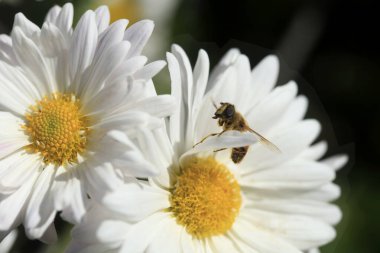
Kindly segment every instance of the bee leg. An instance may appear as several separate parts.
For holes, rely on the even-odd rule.
[[[222,135],[224,132],[229,131],[227,130],[228,129],[224,130],[216,135],[218,135],[218,137]]]
[[[220,133],[212,133],[206,136],[200,141],[197,143],[193,145],[193,148],[198,145],[202,143],[208,138],[212,136],[215,136],[219,134]]]
[[[222,148],[220,149],[215,150],[212,152],[217,152],[222,151],[228,149],[226,148]]]

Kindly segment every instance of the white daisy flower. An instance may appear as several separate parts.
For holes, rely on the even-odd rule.
[[[157,96],[151,78],[164,67],[165,61],[158,61],[145,65],[148,59],[140,54],[154,27],[153,22],[148,20],[138,22],[127,29],[128,20],[119,20],[109,25],[109,13],[107,8],[103,6],[94,11],[88,11],[83,15],[74,30],[72,27],[73,7],[70,3],[62,7],[55,6],[49,12],[41,29],[31,22],[21,13],[16,15],[11,36],[0,35],[0,130],[0,231],[7,231],[23,222],[28,238],[40,238],[44,241],[53,241],[56,235],[52,223],[57,211],[62,211],[62,217],[71,222],[78,221],[85,213],[85,202],[87,198],[100,199],[104,193],[117,185],[125,177],[133,176],[140,177],[152,176],[159,173],[158,168],[144,161],[143,157],[135,145],[126,137],[125,133],[133,135],[137,126],[152,128],[160,126],[160,117],[167,116],[174,107],[174,102],[169,95]]]
[[[185,53],[179,46],[173,46],[172,53],[167,54],[172,83],[172,94],[181,105],[168,121],[167,134],[160,130],[141,135],[138,141],[147,159],[157,167],[167,170],[158,177],[143,181],[130,182],[105,197],[103,207],[98,204],[93,205],[82,221],[73,231],[73,241],[68,252],[222,252],[298,253],[326,244],[335,237],[334,225],[341,219],[341,210],[330,202],[340,195],[339,187],[331,182],[335,176],[335,170],[346,164],[347,156],[343,155],[320,160],[327,148],[326,142],[312,144],[320,132],[319,122],[313,119],[304,119],[307,108],[307,98],[297,95],[297,84],[292,81],[285,85],[275,87],[279,69],[278,59],[274,56],[265,57],[252,71],[247,57],[235,49],[229,51],[209,77],[209,62],[207,54],[201,50],[193,71]],[[235,110],[243,115],[247,124],[273,142],[282,152],[275,152],[261,142],[251,132],[227,131],[219,136],[213,136],[193,148],[202,138],[212,133],[220,133],[223,129],[213,117],[216,110],[212,103],[227,102],[235,105]],[[247,153],[240,162],[231,152],[231,147],[243,147],[250,145]],[[217,151],[226,147],[230,149]]]

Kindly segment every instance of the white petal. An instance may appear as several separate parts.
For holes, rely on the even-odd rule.
[[[212,152],[220,149],[227,148],[247,146],[252,144],[256,142],[257,140],[255,136],[249,133],[241,132],[232,130],[226,132],[219,136],[213,136],[208,138],[203,142],[194,147],[181,156],[181,160],[187,156],[200,152],[204,151],[208,151]]]
[[[52,56],[50,57],[55,57],[57,53],[61,52],[67,48],[64,38],[60,30],[55,26],[49,23],[45,23],[42,28],[41,33],[41,44],[44,50],[45,55]],[[54,71],[55,73],[55,68]]]
[[[81,168],[82,172],[85,176],[82,178],[86,178],[85,185],[87,192],[92,199],[99,201],[108,193],[112,191],[122,184],[122,180],[116,173],[115,169],[111,163],[107,162],[105,159],[98,155],[97,159],[93,156],[86,162],[87,168]]]
[[[279,61],[277,57],[273,55],[269,55],[262,60],[252,71],[251,80],[252,87],[251,92],[252,96],[251,100],[251,106],[258,102],[266,96],[273,88],[276,84],[279,72]]]
[[[254,107],[247,113],[246,118],[250,125],[250,127],[254,129],[265,136],[270,130],[274,128],[278,129],[277,126],[278,121],[283,115],[288,107],[294,99],[297,93],[297,85],[292,81],[287,84],[283,86],[276,87],[271,93],[258,104]]]
[[[97,117],[101,117],[105,114],[112,114],[123,102],[128,95],[128,86],[123,82],[118,82],[111,85],[105,89],[100,90],[91,100],[86,103],[82,105],[83,114],[90,116]]]
[[[252,227],[259,227],[269,232],[274,236],[280,237],[286,240],[299,249],[304,250],[323,245],[332,240],[335,236],[335,231],[331,226],[317,219],[299,215],[289,215],[260,211],[250,211],[249,215],[242,214],[242,219],[248,220],[252,225]]]
[[[272,253],[276,253],[280,252],[287,253],[301,253],[301,251],[296,248],[289,243],[272,233],[262,230],[258,227],[253,224],[252,225],[242,220],[237,220],[233,226],[232,230],[234,235],[247,244],[259,252]]]
[[[331,157],[325,159],[321,161],[324,165],[325,164],[334,170],[338,170],[342,168],[348,161],[349,159],[348,155],[344,155],[346,154],[342,155],[335,155]]]
[[[95,20],[95,14],[91,11],[87,11],[81,18],[78,23],[74,31],[72,38],[72,42],[69,54],[68,63],[69,61],[71,79],[73,84],[77,88],[80,83],[81,76],[84,71],[90,64],[94,56],[96,46],[98,38],[98,33]]]
[[[100,34],[102,32],[108,27],[110,20],[110,15],[109,10],[107,6],[104,5],[99,7],[95,10],[96,18],[97,27]]]
[[[100,33],[99,31],[99,41],[96,50],[95,60],[96,62],[96,57],[100,57],[107,49],[117,43],[120,43],[123,39],[124,33],[126,28],[128,24],[128,20],[124,19],[119,19],[121,20],[118,20],[113,23],[102,32]]]
[[[302,215],[309,216],[313,218],[320,219],[329,224],[335,225],[341,220],[342,214],[340,210],[337,206],[330,204],[322,202],[310,200],[284,199],[256,199],[251,202],[247,208],[253,208],[275,212],[293,215],[297,214]]]
[[[80,177],[79,173],[74,173],[76,172],[74,168],[68,171],[64,168],[59,168],[55,179],[55,183],[51,191],[54,192],[54,203],[55,209],[62,211],[60,216],[71,223],[78,223],[86,212],[86,206],[87,195],[84,188],[84,179]],[[81,167],[76,169],[82,169]]]
[[[116,114],[104,119],[93,127],[99,127],[103,129],[110,130],[123,130],[135,128],[140,126],[146,126],[150,128],[156,128],[161,126],[161,121],[154,117],[144,112],[138,111],[129,110],[122,113]]]
[[[154,239],[158,234],[162,232],[162,230],[166,228],[171,218],[169,213],[156,213],[136,224],[130,227],[128,234],[125,235],[124,239],[124,243],[120,251],[121,253],[138,252],[144,252],[148,246]]]
[[[177,143],[181,143],[184,139],[185,127],[185,117],[182,115],[185,115],[185,109],[184,102],[182,98],[183,94],[182,93],[181,74],[179,65],[178,61],[173,54],[167,53],[166,55],[167,59],[171,82],[171,95],[175,98],[177,106],[175,112],[170,116],[169,127],[169,134],[171,141],[174,145],[174,149],[177,154],[179,154],[183,152]]]
[[[29,106],[34,104],[37,99],[41,98],[38,91],[30,81],[25,77],[20,68],[15,68],[7,64],[0,62],[0,87],[2,91],[0,94],[0,108],[4,109],[6,108],[11,111],[19,115],[24,115],[26,111]]]
[[[141,52],[149,38],[150,37],[154,27],[154,25],[153,21],[147,20],[143,20],[135,23],[126,30],[124,36],[124,40],[131,42],[131,48],[129,52],[128,53],[128,57],[132,57],[135,56],[140,55]]]
[[[147,253],[153,253],[160,252],[160,249],[165,249],[165,252],[170,253],[176,253],[180,252],[181,246],[181,240],[180,236],[181,236],[182,227],[178,225],[174,219],[167,219],[167,221],[165,225],[165,228],[156,235],[151,242],[146,250]],[[168,241],[167,238],[171,238]]]
[[[61,31],[66,32],[66,35],[72,29],[73,17],[74,13],[73,6],[71,3],[66,3],[62,8],[54,23]]]
[[[17,117],[10,113],[6,112],[0,112],[0,123],[1,121],[0,130],[0,159],[5,157],[19,149],[29,144],[28,140],[24,133],[22,132],[21,127],[22,121]]]
[[[193,78],[191,65],[189,60],[184,50],[179,46],[174,44],[172,47],[172,53],[176,58],[178,62],[181,73],[182,96],[183,102],[185,105],[185,112],[188,116],[187,119],[188,121],[186,126],[185,124],[185,140],[192,140],[192,120],[196,120],[191,118],[191,112],[190,108],[192,108],[193,97]]]
[[[107,49],[102,56],[98,57],[96,62],[87,70],[82,80],[82,84],[79,91],[82,91],[82,99],[84,104],[91,100],[94,95],[101,89],[107,79],[111,74],[113,70],[119,66],[123,61],[130,47],[130,43],[125,41],[115,45]]]
[[[276,129],[285,128],[286,128],[302,120],[305,116],[307,110],[308,104],[308,99],[304,96],[300,95],[294,99],[280,118],[278,123],[276,125]]]
[[[34,186],[26,211],[25,219],[24,224],[26,232],[29,238],[34,239],[41,237],[49,226],[54,220],[55,215],[56,211],[54,209],[54,203],[52,194],[50,190],[54,181],[55,170],[53,166],[46,166],[43,170],[39,176]]]
[[[313,248],[315,249],[312,249],[306,252],[309,253],[320,253],[319,249],[317,248]]]
[[[61,7],[56,5],[52,7],[48,12],[45,19],[45,22],[48,22],[55,23],[58,16],[61,11]]]
[[[155,61],[145,66],[141,69],[134,73],[133,78],[136,80],[148,80],[152,78],[163,69],[163,68],[166,64],[166,62],[164,61]]]
[[[275,165],[280,164],[296,156],[310,145],[318,135],[321,128],[319,122],[315,120],[304,120],[287,129],[284,129],[276,133],[272,136],[265,136],[280,149],[281,153],[277,153],[260,143],[255,144],[250,147],[247,154],[244,159],[240,164],[241,169],[248,171],[246,172],[256,171],[271,167]]]
[[[223,253],[239,252],[239,251],[234,244],[234,243],[231,239],[224,235],[217,235],[219,236],[214,236],[209,239],[210,241],[210,245],[212,248],[214,252]]]
[[[263,170],[255,172],[250,175],[243,178],[242,184],[256,188],[271,190],[275,191],[289,189],[312,189],[330,182],[335,178],[335,174],[329,167],[317,162],[303,160],[295,160],[290,162],[289,162],[271,169]]]
[[[18,230],[12,230],[3,240],[0,236],[0,251],[1,253],[5,253],[10,252],[11,249],[13,245],[16,240],[18,232],[16,231]]]
[[[251,196],[252,198],[256,197],[264,199],[269,198],[279,199],[294,198],[305,200],[312,200],[325,202],[329,202],[337,199],[340,195],[340,188],[336,185],[332,183],[328,183],[319,187],[309,190],[301,189],[289,191],[274,191],[269,188],[267,189],[250,188],[249,186],[245,187],[243,186],[242,188],[245,194]]]
[[[309,147],[305,150],[299,155],[300,158],[316,160],[320,159],[326,152],[327,150],[327,142],[325,141],[321,141]]]
[[[165,117],[170,115],[174,112],[177,105],[176,104],[172,96],[168,95],[158,95],[160,96],[156,96],[148,98],[142,99],[139,101],[131,104],[122,108],[125,110],[129,110],[140,111],[149,114],[158,118],[160,118]]]
[[[101,222],[96,231],[96,237],[99,238],[99,241],[104,244],[112,244],[116,246],[120,247],[124,240],[124,236],[128,231],[130,225],[120,220],[110,220],[108,219]]]
[[[142,183],[135,182],[131,182],[124,185],[118,189],[106,195],[104,199],[103,198],[103,203],[110,209],[123,214],[131,221],[138,221],[143,219],[154,213],[165,209],[170,206],[169,197],[169,193],[150,186],[146,185]]]
[[[125,81],[127,76],[131,75],[143,67],[147,60],[148,59],[144,56],[134,56],[136,57],[129,58],[126,60],[113,70],[108,79],[108,83],[111,84],[121,80]]]
[[[22,185],[19,189],[12,194],[5,198],[0,201],[0,230],[9,230],[13,226],[18,225],[17,223],[22,221],[25,210],[26,203],[29,198],[33,186],[38,177],[39,173],[34,173],[27,182]]]
[[[10,37],[8,35],[4,34],[0,34],[0,60],[1,60],[11,65],[17,65],[16,60],[12,47],[12,41]]]
[[[129,139],[123,132],[115,131],[110,131],[104,137],[99,144],[98,152],[104,156],[106,161],[112,162],[113,166],[119,169],[126,176],[130,176],[146,178],[147,177],[156,176],[160,171],[144,158],[140,151]]]
[[[224,55],[218,64],[212,71],[210,75],[209,82],[207,88],[207,92],[212,89],[217,82],[220,77],[226,70],[231,65],[232,65],[241,54],[238,48],[232,48]]]
[[[23,33],[30,39],[35,39],[40,31],[39,27],[25,17],[23,13],[17,13],[15,16],[14,24],[13,25],[13,29],[15,29],[17,27],[22,30]]]
[[[56,84],[52,77],[47,64],[41,52],[35,43],[24,34],[19,27],[15,27],[12,32],[12,36],[14,51],[19,63],[29,78],[34,84],[36,88],[38,88],[40,94],[45,95],[50,94],[55,91],[56,91],[55,86]]]
[[[113,240],[106,235],[100,239],[98,236],[98,231],[104,221],[110,221],[116,219],[115,213],[109,211],[95,202],[92,202],[87,211],[84,218],[79,224],[74,227],[72,231],[72,235],[74,243],[70,246],[71,252],[79,252],[78,247],[77,250],[73,250],[77,246],[84,247],[89,244],[93,245],[102,241],[104,243],[108,240],[106,239]],[[129,225],[128,223],[124,222],[124,228],[119,226],[113,228],[113,230],[123,236]],[[117,223],[120,224],[121,222]]]
[[[209,73],[209,65],[210,65],[208,56],[205,50],[200,50],[198,54],[197,62],[196,63],[193,72],[194,80],[193,101],[193,105],[196,106],[201,103],[203,97],[206,89]],[[193,109],[193,113],[194,111],[196,109]]]
[[[48,223],[46,230],[44,227],[43,230],[45,231],[41,237],[38,239],[42,242],[46,244],[52,244],[56,242],[58,238],[57,235],[56,229],[55,228],[54,223]]]
[[[250,71],[250,65],[248,57],[244,55],[239,55],[235,61],[216,79],[213,88],[206,94],[211,96],[211,100],[218,104],[221,102],[228,102],[233,104],[236,106],[236,110],[241,113],[246,114],[247,110],[252,107],[250,99],[241,99],[242,93],[245,96],[251,96]],[[210,107],[212,103],[205,101]]]
[[[20,187],[34,176],[35,173],[39,173],[40,168],[42,167],[41,158],[38,154],[30,154],[24,151],[25,150],[21,150],[1,160],[0,161],[0,188],[2,193],[8,192],[12,192]]]

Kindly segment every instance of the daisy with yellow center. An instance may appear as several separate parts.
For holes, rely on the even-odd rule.
[[[20,13],[16,15],[11,36],[0,34],[0,221],[0,231],[8,231],[22,223],[29,238],[49,242],[56,239],[53,222],[56,212],[61,211],[61,216],[69,222],[78,222],[83,216],[89,199],[98,200],[128,177],[143,177],[152,176],[158,173],[158,169],[146,162],[138,148],[126,135],[135,136],[138,128],[153,129],[160,126],[160,118],[168,115],[174,107],[170,96],[157,96],[151,79],[166,64],[162,60],[145,65],[148,59],[140,54],[153,29],[153,21],[145,20],[136,23],[127,29],[128,21],[124,19],[109,23],[110,16],[107,7],[103,6],[93,11],[89,10],[80,19],[76,27],[72,29],[73,7],[69,2],[62,7],[56,6],[50,10],[41,29]]]
[[[297,96],[297,85],[292,81],[285,85],[275,87],[279,69],[278,59],[274,56],[265,57],[252,71],[248,59],[236,49],[230,50],[215,68],[209,78],[209,62],[207,54],[201,49],[193,71],[185,52],[175,44],[167,55],[172,87],[172,94],[180,105],[167,123],[167,130],[144,131],[134,139],[144,153],[147,160],[165,172],[156,177],[151,177],[146,181],[131,181],[105,197],[102,205],[93,205],[82,222],[73,229],[73,241],[68,252],[85,252],[96,247],[103,252],[202,252],[229,253],[233,252],[276,253],[299,253],[314,249],[331,241],[335,235],[334,225],[339,222],[341,215],[339,208],[329,202],[339,197],[339,189],[333,182],[335,171],[346,163],[347,157],[342,155],[320,160],[327,148],[325,142],[313,144],[320,131],[318,120],[304,120],[308,100],[303,96]],[[274,152],[259,142],[251,132],[226,131],[223,135],[210,137],[200,144],[192,147],[208,134],[222,132],[221,128],[213,117],[216,110],[212,103],[230,102],[244,117],[249,125],[276,145],[282,152]],[[249,146],[247,153],[241,162],[232,162],[231,157],[231,148]],[[95,227],[97,231],[93,235],[82,237],[83,233]],[[113,231],[112,235],[104,231]]]

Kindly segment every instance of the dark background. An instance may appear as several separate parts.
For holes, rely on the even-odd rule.
[[[329,154],[346,153],[350,154],[350,162],[338,173],[337,182],[342,186],[342,197],[336,202],[343,210],[344,218],[337,227],[338,235],[335,241],[322,248],[323,253],[373,253],[380,252],[380,167],[380,116],[379,88],[380,84],[380,41],[378,37],[380,8],[378,1],[333,0],[319,1],[284,0],[254,1],[250,0],[240,1],[184,0],[178,4],[169,27],[171,40],[180,44],[188,52],[193,63],[198,49],[202,47],[209,51],[212,67],[229,47],[238,47],[251,58],[252,67],[267,54],[272,53],[279,55],[281,62],[280,84],[294,78],[300,86],[300,93],[308,96],[311,101],[308,117],[315,117],[322,121],[324,127],[321,138],[329,140]],[[10,6],[0,2],[0,33],[9,33],[16,12],[21,11],[30,19],[40,26],[47,10],[54,4],[62,4],[66,1],[25,1],[17,6]],[[33,247],[42,252],[58,252],[57,248],[46,251],[46,247],[37,242],[26,241],[21,232],[13,252],[29,252]],[[68,230],[59,220],[59,233],[66,234]],[[90,1],[74,1],[74,6],[84,9],[83,3]],[[160,91],[168,90],[166,84],[161,84]],[[75,8],[77,18],[80,11]]]

